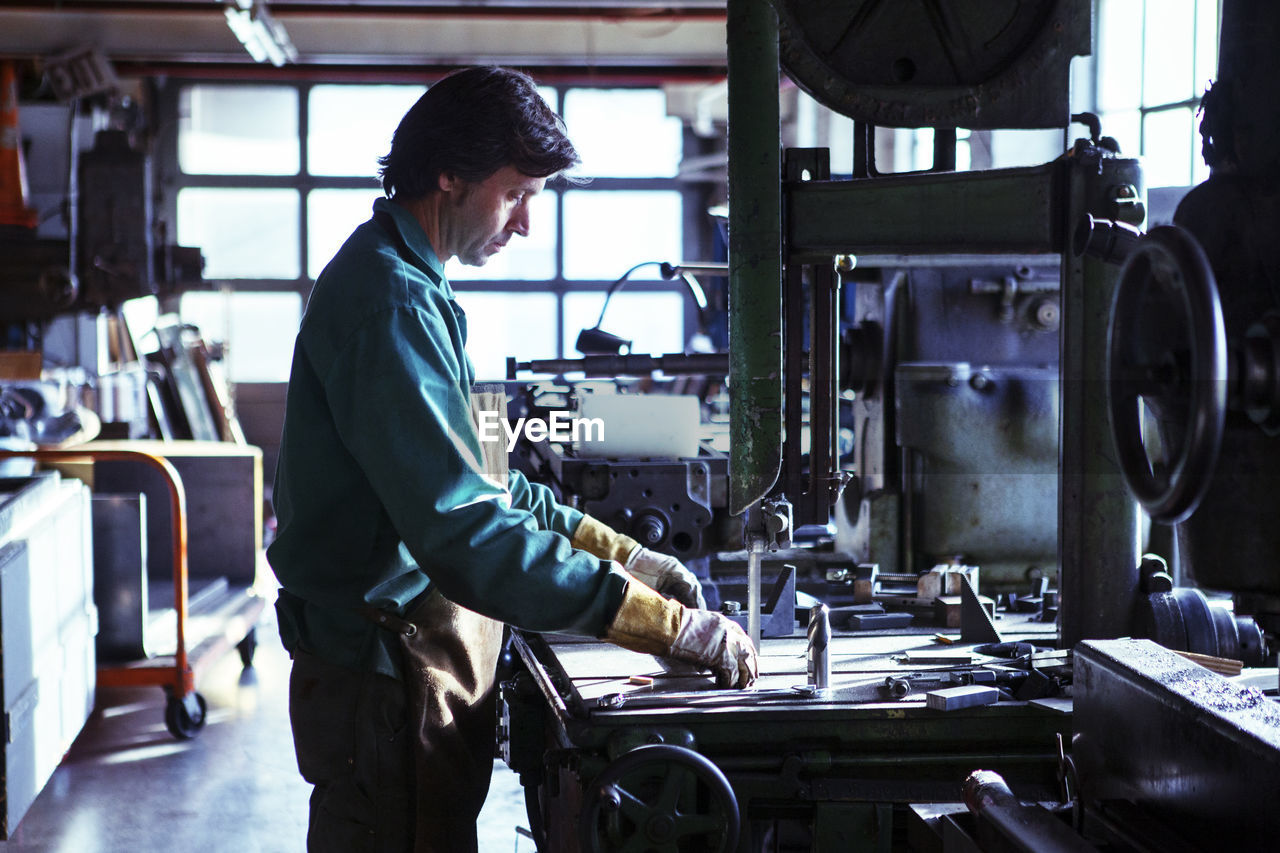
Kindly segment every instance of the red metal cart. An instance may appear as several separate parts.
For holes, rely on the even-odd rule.
[[[166,693],[165,723],[170,732],[179,740],[194,737],[205,724],[206,702],[195,688],[203,669],[236,646],[245,666],[250,666],[256,642],[255,627],[265,605],[265,599],[254,590],[247,590],[230,610],[222,615],[217,630],[210,632],[193,647],[189,647],[187,634],[189,625],[186,493],[180,475],[171,462],[161,456],[141,451],[113,449],[67,449],[63,450],[0,450],[0,457],[32,457],[38,461],[59,463],[113,461],[134,462],[149,466],[161,473],[168,489],[172,520],[174,609],[176,613],[176,647],[174,653],[118,665],[97,667],[97,683],[102,686],[117,687],[160,686]]]

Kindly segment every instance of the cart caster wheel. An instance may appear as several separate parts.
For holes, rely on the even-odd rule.
[[[207,702],[199,693],[193,692],[181,698],[170,697],[166,705],[165,714],[165,723],[171,734],[179,740],[191,739],[204,727],[206,720]]]
[[[256,629],[250,629],[244,638],[236,645],[242,662],[243,668],[247,669],[252,667],[254,655],[256,650],[257,643],[256,638]]]

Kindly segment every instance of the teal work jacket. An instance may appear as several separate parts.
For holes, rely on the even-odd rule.
[[[572,548],[569,540],[583,515],[556,502],[550,490],[512,471],[504,490],[476,464],[483,458],[468,404],[474,370],[464,350],[468,326],[438,259],[416,219],[397,203],[379,198],[373,209],[390,214],[404,242],[404,249],[373,219],[359,226],[316,280],[295,344],[280,452],[272,496],[278,531],[266,553],[281,586],[277,607],[282,641],[290,652],[300,648],[338,665],[400,677],[395,636],[359,613],[367,605],[401,615],[433,586],[458,605],[518,627],[599,637],[617,612],[627,579],[608,562]]]

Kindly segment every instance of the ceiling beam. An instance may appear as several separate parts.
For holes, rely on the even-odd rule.
[[[414,0],[268,0],[272,14],[284,19],[292,15],[323,15],[336,17],[402,15],[412,17],[428,17],[438,15],[460,15],[479,18],[496,16],[505,17],[568,18],[593,17],[662,21],[703,20],[724,21],[726,14],[724,0],[706,0],[702,2],[637,2],[633,0],[565,0],[558,2],[551,0],[493,0],[481,3],[464,0],[457,2],[420,2]],[[28,0],[0,0],[0,9],[48,11],[51,5],[64,12],[183,14],[216,11],[226,4],[221,0],[60,0],[55,4],[32,2]]]
[[[269,7],[284,25],[299,54],[296,66],[313,68],[315,75],[345,68],[360,72],[421,73],[427,69],[476,64],[495,64],[560,69],[583,75],[638,75],[650,81],[668,69],[671,77],[703,78],[724,73],[726,48],[723,15],[634,15],[601,17],[575,13],[567,5],[554,16],[521,16],[514,7],[496,6],[480,14],[458,5],[440,3],[415,6],[414,14],[384,0],[377,7],[396,6],[398,11],[372,14],[372,5],[351,3],[346,11],[290,8],[286,0],[273,0]],[[12,2],[0,2],[0,57],[39,59],[94,47],[123,70],[184,66],[197,72],[227,65],[263,69],[253,64],[228,27],[219,2],[166,0],[147,3],[142,0],[61,0],[57,5],[18,9]],[[308,0],[311,7],[325,5]]]

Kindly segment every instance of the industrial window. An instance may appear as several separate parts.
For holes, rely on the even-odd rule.
[[[1117,139],[1123,156],[1142,156],[1146,188],[1189,187],[1209,177],[1200,152],[1198,108],[1204,92],[1216,75],[1220,0],[1096,0],[1095,31],[1092,57],[1077,61],[1080,74],[1073,72],[1072,112],[1091,111],[1100,114],[1103,134]],[[1037,130],[1004,129],[985,131],[957,130],[956,169],[961,170],[1037,165],[1055,159],[1081,132],[1078,126],[1064,137],[1061,129]],[[784,144],[830,147],[833,174],[848,175],[853,161],[852,121],[831,113],[803,92],[796,91],[793,115],[784,114]],[[929,128],[878,128],[876,168],[882,173],[918,171],[933,166],[933,130]]]
[[[177,238],[180,245],[201,247],[206,263],[203,275],[210,279],[266,278],[295,279],[299,274],[299,259],[296,249],[299,233],[299,193],[290,189],[215,187],[190,187],[180,191],[177,198]]]
[[[565,239],[565,277],[576,280],[609,279],[615,278],[634,265],[646,261],[679,258],[682,246],[680,225],[681,199],[678,193],[668,190],[619,190],[587,191],[575,189],[566,193],[564,205]]]
[[[368,86],[332,85],[315,85],[309,91],[307,150],[308,173],[319,176],[369,175],[375,173],[377,159],[387,153],[391,137],[399,120],[422,94],[422,87],[395,85]]]
[[[1097,109],[1101,117],[1103,133],[1117,139],[1124,154],[1141,153],[1147,188],[1192,186],[1209,177],[1201,155],[1197,113],[1201,97],[1216,74],[1219,15],[1219,0],[1099,0],[1095,49],[1097,60]]]
[[[285,381],[301,309],[251,295],[290,293],[299,307],[316,277],[355,226],[367,219],[379,191],[376,159],[387,151],[396,124],[424,89],[404,85],[162,83],[161,101],[176,113],[177,132],[169,150],[177,167],[170,202],[180,244],[200,247],[206,259],[205,277],[214,283],[218,293],[188,293],[180,303],[184,321],[200,318],[207,335],[228,341],[230,379],[239,382]],[[501,378],[507,355],[523,360],[577,356],[573,344],[580,329],[594,324],[609,285],[638,262],[687,260],[686,235],[698,234],[701,194],[679,178],[684,134],[681,119],[667,116],[662,90],[598,88],[540,89],[561,115],[584,161],[574,174],[586,182],[551,185],[532,202],[530,236],[513,240],[505,250],[479,269],[450,261],[445,270],[471,318],[469,348],[480,378]],[[633,343],[634,352],[679,352],[693,331],[682,283],[661,280],[655,263],[637,272],[611,304],[604,327]],[[269,324],[258,319],[266,311],[280,314]]]
[[[680,328],[667,321],[654,322],[652,318],[665,318],[680,314],[683,304],[683,296],[677,293],[640,293],[620,292],[611,299],[602,327],[632,342],[632,350],[642,353],[665,353],[682,351],[683,346]],[[565,297],[565,334],[562,345],[567,352],[571,350],[579,330],[594,326],[600,314],[601,300],[597,294],[571,293]]]
[[[221,292],[192,292],[184,296],[181,310],[184,322],[194,323],[210,339],[227,342],[224,356],[227,374],[231,376],[253,377],[259,374],[261,362],[287,365],[291,362],[293,339],[277,333],[280,327],[296,329],[301,319],[302,303],[300,294],[289,292],[258,292],[236,293],[229,289]]]
[[[238,87],[193,86],[181,90],[179,112],[178,155],[180,167],[184,173],[225,175],[240,174],[265,175],[294,175],[299,169],[297,90],[272,85],[251,89]]]
[[[1061,129],[1016,129],[976,130],[956,128],[955,169],[959,171],[1039,165],[1059,157],[1063,150],[1063,133]],[[784,101],[783,139],[788,146],[829,148],[832,175],[843,179],[852,175],[854,160],[853,120],[827,109],[803,91],[792,90],[789,96],[794,99],[794,109],[789,101]],[[935,165],[935,130],[929,127],[915,128],[878,127],[875,134],[874,167],[878,174],[908,173],[932,169]]]
[[[477,376],[502,378],[505,374],[505,360],[510,355],[529,353],[555,353],[558,301],[553,293],[514,293],[494,291],[467,290],[458,288],[457,300],[468,316],[468,348]]]
[[[680,119],[666,116],[666,96],[659,90],[625,90],[569,89],[565,95],[564,116],[569,134],[584,161],[576,172],[593,177],[674,177],[678,171],[682,154],[682,124]]]

